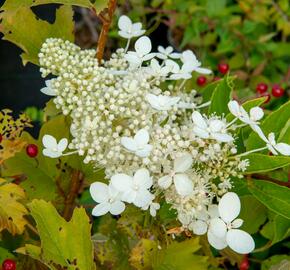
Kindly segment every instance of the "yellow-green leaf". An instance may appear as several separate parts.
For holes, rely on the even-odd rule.
[[[25,226],[27,222],[24,217],[28,212],[26,208],[18,201],[25,198],[25,194],[22,188],[15,184],[9,183],[4,179],[0,178],[0,232],[6,228],[10,233],[14,235],[23,233]]]
[[[2,13],[0,15],[1,24],[0,25],[0,30],[4,35],[4,39],[13,43],[20,47],[25,52],[21,55],[24,65],[28,62],[38,64],[38,54],[42,45],[47,38],[52,37],[62,38],[71,41],[75,40],[73,34],[74,24],[72,18],[73,15],[72,6],[64,5],[57,9],[55,22],[51,24],[46,21],[39,19],[30,8],[25,6],[20,8],[8,10],[1,9]]]
[[[34,200],[29,204],[29,208],[34,219],[35,219],[41,242],[41,247],[39,247],[28,245],[18,251],[24,254],[31,255],[50,267],[50,269],[58,269],[57,265],[69,270],[74,270],[78,269],[85,270],[92,270],[96,269],[93,259],[93,247],[90,234],[91,228],[88,216],[83,208],[76,208],[69,222],[65,221],[58,213],[52,204],[41,200]]]

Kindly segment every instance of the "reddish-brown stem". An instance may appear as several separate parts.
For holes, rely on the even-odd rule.
[[[255,179],[253,180],[263,180],[271,182],[281,186],[284,186],[290,188],[290,181],[285,182],[283,181],[277,180],[267,176],[268,175],[254,174],[251,176]]]
[[[64,209],[63,213],[63,217],[68,221],[71,217],[75,206],[75,201],[78,195],[83,182],[83,176],[82,172],[78,171],[73,171],[71,179],[71,183],[70,190],[67,196],[66,196]]]
[[[109,0],[108,7],[105,11],[100,14],[99,17],[101,20],[103,24],[99,38],[98,43],[96,56],[99,62],[103,59],[104,51],[110,26],[112,22],[113,17],[117,4],[117,0]]]

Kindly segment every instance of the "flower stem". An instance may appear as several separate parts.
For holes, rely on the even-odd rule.
[[[130,43],[130,41],[132,40],[128,39],[125,49],[125,53],[126,53],[129,47]]]
[[[260,148],[249,151],[236,156],[236,157],[240,157],[245,156],[249,154],[261,151],[267,149],[267,146]]]
[[[108,7],[106,10],[106,17],[101,17],[103,24],[99,38],[98,43],[96,56],[99,62],[103,59],[103,56],[106,43],[109,30],[117,4],[117,0],[109,0]]]

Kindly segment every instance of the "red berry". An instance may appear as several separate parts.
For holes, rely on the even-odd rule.
[[[0,133],[0,144],[2,142],[3,138],[3,137]]]
[[[207,80],[205,76],[199,76],[196,81],[199,86],[201,86],[205,85]]]
[[[2,264],[2,269],[5,270],[16,270],[16,264],[14,260],[10,259],[6,259]]]
[[[225,63],[221,63],[219,64],[218,65],[218,69],[220,73],[225,74],[227,73],[229,69],[229,65]]]
[[[272,88],[272,94],[273,96],[278,98],[283,96],[284,94],[284,89],[278,85],[274,85]]]
[[[37,145],[33,144],[29,144],[26,148],[26,152],[29,157],[33,158],[37,156],[38,154],[38,149]]]
[[[264,104],[268,103],[270,101],[271,97],[272,96],[268,93],[264,93],[258,96],[261,97],[266,97],[266,101],[265,99]]]
[[[250,264],[248,259],[249,258],[245,257],[244,258],[240,265],[239,266],[239,270],[248,270],[250,268]]]
[[[268,88],[268,85],[264,83],[259,83],[256,87],[256,91],[261,94],[267,92]]]

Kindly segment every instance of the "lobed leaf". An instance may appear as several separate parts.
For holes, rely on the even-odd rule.
[[[12,235],[18,234],[22,234],[27,223],[26,219],[24,217],[28,212],[24,205],[18,201],[25,199],[25,194],[23,189],[19,186],[15,184],[8,182],[0,177],[0,232],[6,228]]]
[[[59,269],[59,266],[69,270],[81,269],[84,270],[92,270],[96,269],[93,259],[93,247],[90,234],[91,228],[88,216],[83,208],[76,208],[69,222],[65,221],[58,213],[52,204],[41,200],[34,200],[29,204],[29,208],[34,219],[35,219],[41,242],[41,247],[37,247],[32,245],[27,245],[23,248],[19,249],[18,252],[34,257],[50,267],[50,269]]]
[[[74,24],[72,19],[73,15],[72,6],[65,5],[57,9],[55,22],[52,24],[38,18],[29,7],[25,6],[15,9],[7,10],[2,7],[0,17],[1,22],[0,26],[0,30],[4,35],[3,39],[7,40],[15,44],[25,52],[21,55],[24,65],[28,62],[38,64],[38,54],[42,45],[47,38],[54,37],[60,38],[71,41],[75,40],[73,34]],[[9,6],[13,1],[9,1],[5,3]]]

